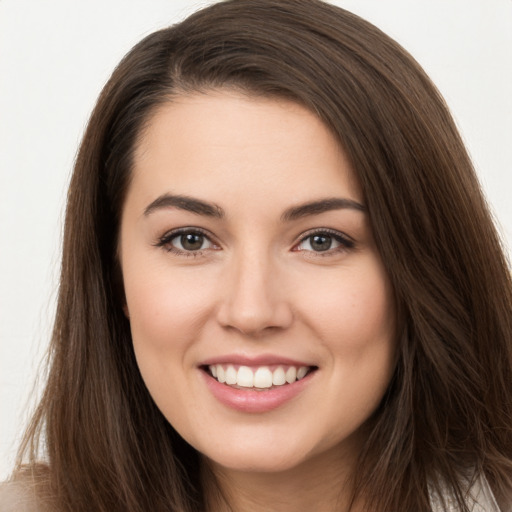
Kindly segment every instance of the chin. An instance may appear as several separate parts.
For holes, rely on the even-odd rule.
[[[274,473],[290,471],[299,466],[305,459],[294,454],[286,454],[274,453],[262,454],[261,450],[256,450],[250,453],[240,452],[227,453],[219,454],[219,456],[209,457],[210,462],[227,470],[248,473]]]
[[[204,447],[198,447],[200,452],[214,465],[232,471],[262,473],[274,473],[290,471],[316,459],[322,459],[326,455],[333,452],[333,446],[324,446],[322,441],[317,443],[309,442],[303,437],[277,435],[273,437],[266,435],[259,436],[255,431],[250,439],[241,440],[239,436],[230,436],[230,443],[221,443]]]

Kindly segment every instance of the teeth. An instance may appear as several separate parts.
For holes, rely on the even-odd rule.
[[[273,383],[273,377],[272,373],[269,368],[265,367],[261,367],[257,369],[254,375],[254,386],[260,388],[270,388]]]
[[[273,372],[269,367],[265,366],[254,368],[246,366],[240,366],[237,370],[232,364],[225,367],[220,364],[209,366],[210,374],[220,382],[229,385],[236,385],[240,387],[251,388],[267,389],[273,386],[281,386],[287,383],[289,384],[302,379],[308,374],[309,368],[305,366],[299,367],[290,366],[286,368],[279,366]]]
[[[254,375],[252,371],[249,367],[245,366],[241,366],[238,371],[237,375],[236,384],[243,387],[254,387]]]
[[[217,365],[216,370],[217,376],[217,380],[221,383],[222,383],[226,382],[225,373],[225,372],[222,366],[221,365]]]
[[[304,378],[307,373],[308,369],[307,367],[300,367],[297,371],[297,376],[296,374],[297,380],[302,380],[300,379]]]
[[[279,366],[273,373],[272,377],[272,381],[273,385],[284,385],[286,382],[285,372],[283,368]]]
[[[231,385],[236,384],[237,382],[237,372],[233,366],[229,365],[226,371],[225,376],[226,380],[226,384]]]
[[[287,369],[285,376],[286,380],[288,383],[292,383],[295,382],[297,374],[297,371],[295,367],[292,366]]]

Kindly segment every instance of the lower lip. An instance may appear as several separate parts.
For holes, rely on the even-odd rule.
[[[258,391],[251,388],[239,389],[223,384],[219,382],[205,371],[201,370],[207,386],[216,399],[224,405],[241,412],[250,413],[264,413],[275,409],[283,405],[291,400],[299,394],[309,383],[314,372],[309,373],[306,377],[291,384],[287,384],[263,391]]]

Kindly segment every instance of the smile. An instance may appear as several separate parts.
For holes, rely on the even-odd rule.
[[[207,366],[207,372],[220,383],[239,388],[253,388],[263,390],[290,384],[302,379],[312,371],[315,367],[286,365],[258,366],[252,367],[243,365],[221,364],[215,364]]]
[[[243,365],[216,363],[200,367],[204,382],[211,393],[219,402],[230,409],[245,413],[265,413],[285,405],[310,387],[318,370],[318,366],[290,365],[281,364],[271,365]],[[273,384],[274,376],[279,384]],[[290,382],[286,381],[288,375]]]

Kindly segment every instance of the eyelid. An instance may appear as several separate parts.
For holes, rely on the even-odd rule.
[[[164,249],[171,253],[187,256],[202,256],[208,251],[221,249],[220,245],[209,231],[196,226],[186,226],[169,230],[159,237],[153,245]],[[313,228],[301,234],[293,245],[291,251],[303,252],[316,257],[328,256],[337,253],[347,251],[355,247],[355,241],[352,237],[340,231],[330,228]],[[183,250],[170,244],[172,240],[181,235],[187,233],[193,233],[200,234],[206,238],[213,246],[206,249],[200,249],[193,251]],[[324,251],[316,251],[305,249],[300,249],[297,247],[313,235],[326,235],[330,236],[340,244],[338,247],[331,248]]]
[[[168,231],[158,238],[154,244],[155,247],[160,247],[173,254],[188,256],[199,256],[204,255],[205,252],[212,250],[219,250],[220,246],[216,241],[214,236],[208,231],[203,228],[192,226],[187,226],[183,227],[177,228]],[[188,233],[193,233],[200,234],[206,238],[211,243],[213,247],[205,249],[201,249],[194,251],[188,251],[180,249],[171,245],[172,240],[179,236]]]
[[[326,256],[331,255],[334,253],[346,251],[355,248],[355,240],[348,235],[340,231],[329,228],[313,228],[301,234],[298,239],[294,244],[291,251],[301,251],[306,252],[315,256]],[[315,235],[319,235],[322,234],[330,236],[340,243],[340,246],[324,251],[314,251],[303,249],[298,249],[297,247],[309,238]]]

